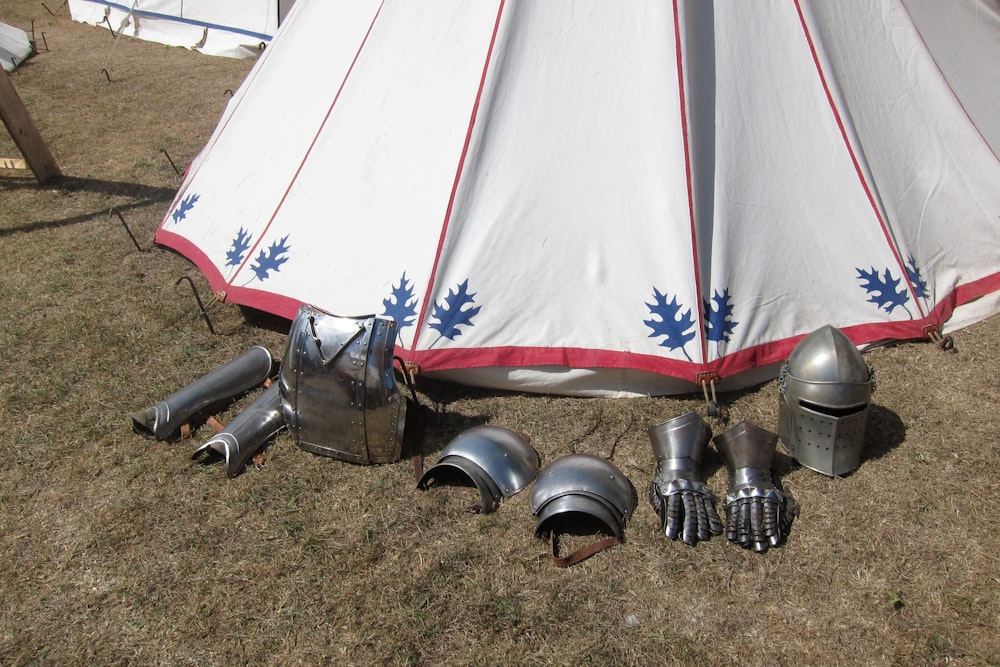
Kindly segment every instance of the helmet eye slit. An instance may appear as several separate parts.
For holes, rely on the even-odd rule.
[[[861,413],[866,409],[867,404],[862,404],[844,407],[837,407],[823,406],[807,401],[800,399],[799,404],[802,408],[834,418],[839,418]]]

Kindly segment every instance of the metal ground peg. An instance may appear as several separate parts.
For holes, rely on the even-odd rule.
[[[193,280],[187,275],[181,275],[175,283],[175,286],[180,284],[183,281],[188,281],[195,299],[199,307],[199,311],[206,323],[210,332],[214,335],[218,335],[208,315],[208,311],[214,304],[218,302],[214,297],[208,306],[205,306],[198,292]]]
[[[31,19],[31,36],[30,41],[31,47],[34,53],[38,53],[36,32],[35,31],[35,20]],[[40,34],[46,52],[51,51],[49,50],[44,30]]]
[[[48,11],[51,16],[56,16],[61,9],[66,5],[67,0],[63,0],[56,9],[55,11],[51,10],[44,2],[41,3],[44,8]]]
[[[954,345],[954,338],[950,335],[942,335],[939,328],[935,325],[928,325],[923,328],[924,334],[933,342],[934,342],[941,351],[950,352],[956,352]]]
[[[140,245],[140,244],[126,222],[120,211],[112,207],[109,211],[109,217],[117,216],[121,224],[137,249],[141,253],[149,252],[148,251],[152,245],[152,240],[145,246]]]
[[[180,175],[180,170],[179,170],[169,154],[166,149],[162,148],[161,147],[160,152],[164,154],[171,166],[175,172],[175,174]]]
[[[725,419],[722,409],[717,401],[716,388],[716,384],[720,379],[719,375],[714,372],[704,372],[697,375],[697,381],[702,388],[707,407],[707,414],[712,417],[717,417]]]

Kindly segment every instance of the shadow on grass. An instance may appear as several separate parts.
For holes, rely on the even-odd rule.
[[[906,426],[896,413],[882,406],[873,403],[870,407],[869,419],[866,434],[865,447],[862,453],[862,464],[867,461],[879,459],[897,447],[906,439]]]
[[[40,185],[32,179],[7,177],[0,177],[0,193],[17,189],[24,190],[46,191],[63,194],[69,194],[80,192],[127,197],[134,201],[115,205],[113,208],[121,213],[154,204],[169,202],[176,193],[176,188],[171,188],[132,183],[70,177],[64,177],[50,184]],[[110,209],[104,208],[98,211],[83,213],[64,218],[53,220],[36,221],[10,227],[0,228],[0,238],[11,235],[64,227],[90,221],[99,216],[108,215]]]

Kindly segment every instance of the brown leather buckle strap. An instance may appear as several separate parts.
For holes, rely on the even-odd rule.
[[[613,536],[594,542],[575,551],[565,556],[558,556],[558,537],[554,531],[549,533],[549,538],[550,552],[553,564],[557,567],[563,568],[571,566],[584,560],[603,550],[614,546],[619,543],[619,539]]]

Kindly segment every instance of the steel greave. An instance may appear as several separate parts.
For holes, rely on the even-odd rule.
[[[273,437],[286,427],[281,407],[279,385],[275,383],[245,409],[224,429],[206,442],[193,453],[192,459],[196,459],[211,450],[224,459],[228,478],[236,477],[251,458]]]
[[[161,440],[177,439],[182,425],[198,412],[218,402],[234,397],[263,383],[271,373],[273,362],[270,352],[262,346],[254,346],[240,356],[212,371],[149,408],[131,414],[134,430],[138,433]]]

